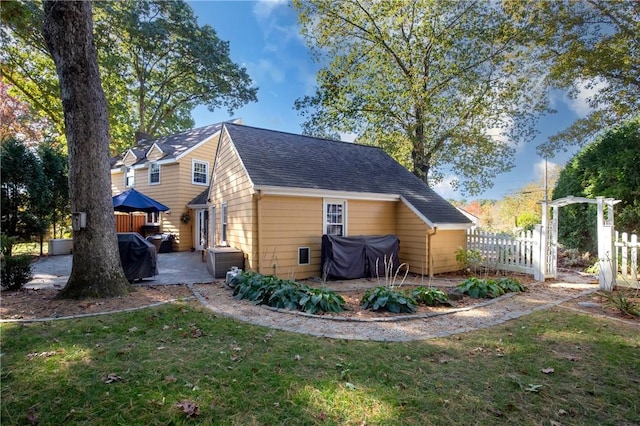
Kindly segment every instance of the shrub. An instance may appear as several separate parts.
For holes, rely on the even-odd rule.
[[[361,307],[364,309],[370,309],[373,311],[385,310],[394,313],[412,313],[416,311],[416,301],[410,296],[403,292],[386,287],[377,287],[366,291],[361,300]]]
[[[634,294],[633,290],[620,288],[615,291],[599,291],[597,294],[604,298],[607,306],[618,309],[623,314],[632,317],[640,317],[640,304],[633,299],[638,299],[638,290]]]
[[[476,277],[470,277],[457,286],[457,289],[473,298],[493,298],[498,297],[508,292],[521,292],[526,290],[525,288],[517,279],[509,277],[504,277],[497,280],[487,279],[489,280],[483,280]]]
[[[476,274],[478,269],[481,265],[483,260],[482,255],[480,251],[476,249],[467,250],[460,246],[456,250],[456,260],[462,270],[471,270]]]
[[[328,289],[315,289],[291,280],[282,280],[274,276],[267,276],[250,272],[243,272],[232,278],[231,284],[235,285],[233,294],[235,299],[246,299],[258,305],[262,304],[273,307],[294,310],[298,310],[313,314],[323,312],[342,312],[345,307],[345,301],[341,296]]]
[[[31,257],[28,255],[18,255],[16,256],[3,256],[0,267],[1,270],[0,275],[2,288],[12,290],[20,289],[25,284],[32,279],[31,262]]]
[[[440,290],[432,288],[428,288],[421,286],[412,290],[412,297],[419,303],[429,306],[433,306],[445,304],[449,304],[449,298],[447,294]]]

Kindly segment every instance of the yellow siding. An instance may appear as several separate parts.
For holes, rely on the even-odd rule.
[[[347,203],[347,232],[349,236],[366,235],[377,235],[396,234],[395,211],[396,202],[390,201],[375,201],[349,200]]]
[[[256,225],[256,220],[253,196],[251,192],[251,183],[226,134],[224,133],[220,146],[215,170],[213,174],[211,191],[209,195],[212,205],[216,207],[216,216],[215,220],[216,228],[215,234],[211,240],[216,245],[222,244],[221,237],[222,223],[221,216],[223,203],[227,203],[227,245],[242,250],[245,254],[245,268],[251,270],[257,270],[258,266],[257,244],[254,245],[254,236]]]
[[[292,278],[299,279],[322,275],[320,270],[323,221],[323,198],[288,197],[278,196],[264,196],[258,201],[260,234],[259,272],[265,274],[275,274],[283,278]],[[310,265],[298,265],[298,251],[299,247],[310,247]]]
[[[397,225],[397,229],[396,234],[400,241],[400,252],[399,254],[400,262],[406,263],[411,272],[419,274],[428,274],[427,245],[427,238],[428,226],[411,210],[401,201],[396,203]]]
[[[431,254],[434,261],[434,274],[456,271],[460,269],[455,257],[456,249],[461,246],[466,248],[466,232],[463,230],[437,230],[436,234],[431,237]]]
[[[210,174],[212,169],[218,140],[216,136],[182,157],[176,163],[160,164],[160,184],[149,185],[148,166],[134,170],[134,188],[138,191],[143,193],[166,205],[171,209],[169,214],[163,213],[161,227],[162,232],[177,234],[177,249],[182,252],[194,247],[194,239],[193,228],[195,220],[195,213],[186,207],[188,203],[208,187],[207,185],[200,185],[192,184],[192,159],[208,162]],[[124,172],[117,172],[111,174],[112,192],[115,195],[127,189],[124,185]],[[187,224],[181,223],[180,216],[188,211],[192,220]],[[153,158],[159,151],[154,149],[151,153]]]
[[[147,154],[147,159],[150,161],[156,161],[163,157],[163,153],[155,146],[153,146],[149,151]]]

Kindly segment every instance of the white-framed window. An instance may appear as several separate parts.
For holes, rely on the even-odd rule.
[[[125,187],[132,187],[134,186],[135,174],[133,167],[126,167],[125,170]]]
[[[222,245],[227,245],[227,225],[228,207],[226,202],[221,203],[221,211],[220,215],[221,223],[221,241]]]
[[[208,170],[209,166],[208,162],[196,160],[192,160],[192,183],[199,185],[208,185],[208,174],[209,176]]]
[[[160,183],[160,166],[157,162],[153,162],[149,164],[149,185],[155,185]]]
[[[323,217],[323,233],[328,235],[347,236],[347,231],[346,227],[347,221],[347,205],[345,200],[324,200],[323,205],[324,210]]]
[[[146,224],[149,225],[160,225],[160,213],[158,212],[148,212],[146,215]]]
[[[310,247],[299,247],[298,250],[298,265],[309,265],[310,263]]]

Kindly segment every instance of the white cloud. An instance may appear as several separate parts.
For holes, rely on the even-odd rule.
[[[590,99],[603,89],[607,87],[607,83],[603,80],[600,79],[596,80],[579,80],[574,83],[577,89],[577,93],[575,97],[571,97],[566,94],[562,97],[562,101],[566,104],[569,109],[575,113],[578,117],[583,118],[590,114],[593,110],[589,104],[589,99]]]
[[[545,166],[545,160],[543,159],[533,164],[533,179],[536,181],[540,181],[544,179],[545,173],[545,168],[548,180],[549,181],[557,179],[560,173],[563,168],[560,164],[547,160],[546,167]]]
[[[276,65],[271,61],[263,58],[258,61],[253,67],[254,71],[257,75],[257,80],[262,80],[267,79],[277,83],[282,83],[285,79],[285,73],[281,67]]]
[[[263,0],[261,1],[257,1],[253,8],[253,12],[256,17],[260,20],[266,19],[270,17],[274,10],[281,6],[285,5],[286,6],[289,0]]]
[[[339,133],[340,140],[344,142],[347,142],[352,143],[357,139],[358,135],[356,133],[352,133],[351,132],[347,133]]]
[[[437,184],[432,186],[432,189],[442,197],[446,199],[455,199],[460,197],[458,190],[454,188],[453,182],[458,180],[457,176],[453,175],[446,175],[442,181]]]

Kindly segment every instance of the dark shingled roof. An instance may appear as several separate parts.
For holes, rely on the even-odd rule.
[[[222,123],[218,123],[167,136],[154,139],[143,139],[130,149],[135,155],[137,159],[136,164],[143,163],[147,161],[146,155],[154,143],[162,150],[163,154],[160,160],[176,158],[188,150],[204,140],[212,136],[222,128]],[[112,168],[122,166],[122,161],[127,151],[112,159]]]
[[[206,205],[208,202],[208,197],[209,189],[206,189],[197,196],[190,201],[187,205]]]
[[[469,220],[452,205],[436,193],[423,182],[393,159],[380,148],[286,133],[230,123],[224,123],[226,128],[254,185],[293,188],[302,188],[369,193],[400,195],[433,224],[470,224]]]

